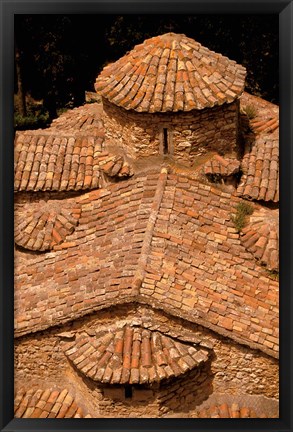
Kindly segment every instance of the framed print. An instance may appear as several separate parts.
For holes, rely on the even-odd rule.
[[[291,359],[291,247],[292,37],[292,2],[159,2],[2,2],[2,97],[1,272],[1,427],[2,431],[55,430],[276,430],[292,430],[290,403],[292,394]]]

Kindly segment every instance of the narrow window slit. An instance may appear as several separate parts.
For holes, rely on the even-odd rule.
[[[168,154],[169,153],[168,138],[168,130],[169,129],[165,128],[163,130],[163,152],[164,154]]]
[[[125,388],[125,399],[131,399],[132,397],[132,386],[126,385]]]

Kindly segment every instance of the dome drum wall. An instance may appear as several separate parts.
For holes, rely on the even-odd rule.
[[[229,104],[225,104],[221,106],[202,110],[193,110],[188,112],[166,113],[138,113],[132,110],[128,111],[111,103],[103,97],[103,104],[104,112],[103,117],[105,129],[105,145],[123,148],[128,155],[135,159],[143,157],[168,154],[177,160],[190,164],[194,163],[196,157],[209,151],[216,151],[221,154],[227,154],[236,153],[238,148],[238,126],[239,104],[237,100]]]

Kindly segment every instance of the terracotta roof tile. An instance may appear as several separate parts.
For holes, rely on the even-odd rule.
[[[220,405],[213,405],[208,408],[204,408],[197,413],[197,417],[202,418],[273,418],[265,414],[257,415],[255,411],[252,407],[240,407],[237,403],[233,403],[230,405],[226,404],[228,403],[224,403]]]
[[[223,56],[207,49],[200,44],[182,34],[167,33],[163,35],[154,37],[147,40],[142,44],[135,46],[134,49],[114,63],[105,67],[97,79],[95,86],[96,91],[113,103],[128,110],[133,109],[139,112],[148,112],[189,111],[193,109],[201,109],[230,102],[237,98],[243,91],[246,72],[245,68]]]
[[[244,92],[240,98],[240,102],[242,121],[245,117],[247,110],[252,110],[252,114],[248,112],[251,118],[248,119],[248,124],[250,128],[256,135],[263,134],[269,134],[271,133],[277,136],[279,132],[279,107],[276,105],[258,97],[249,94]]]
[[[78,225],[66,241],[70,246],[62,250],[62,244],[43,256],[37,256],[19,251],[15,254],[15,322],[16,336],[62,323],[110,305],[127,301],[142,301],[208,327],[237,341],[262,350],[274,356],[278,356],[278,283],[268,278],[267,274],[255,261],[253,254],[246,249],[234,227],[231,217],[239,198],[183,176],[168,174],[163,169],[160,174],[154,173],[121,183],[110,185],[108,190],[95,191],[82,195],[79,200],[82,210]],[[273,340],[269,339],[265,329],[270,329]],[[50,283],[50,302],[47,288]]]
[[[127,177],[133,174],[130,166],[123,157],[110,154],[103,149],[104,135],[103,124],[101,120],[101,115],[98,109],[98,103],[83,106],[67,112],[54,121],[49,128],[43,130],[16,132],[14,156],[15,172],[14,191],[75,191],[99,188],[102,182],[101,173],[103,169],[103,162],[106,156],[110,163],[114,162],[106,172],[110,177]]]
[[[279,202],[279,142],[278,137],[271,135],[259,135],[258,137],[247,140],[245,147],[245,151],[243,159],[241,163],[241,168],[243,172],[237,191],[237,195],[249,199]]]
[[[279,214],[278,210],[269,210],[261,207],[259,210],[255,211],[252,216],[250,216],[248,225],[242,230],[241,240],[244,245],[255,257],[261,264],[266,266],[269,270],[278,271],[279,269]]]
[[[14,405],[14,414],[16,418],[85,418],[83,411],[76,403],[73,397],[69,394],[67,389],[62,390],[52,389],[48,389],[44,390],[40,389],[34,390],[31,389],[27,391],[21,389],[15,394]],[[89,413],[86,417],[90,417]]]
[[[110,384],[140,384],[157,382],[165,378],[182,375],[187,371],[195,368],[208,360],[208,352],[199,346],[195,347],[170,338],[158,332],[145,329],[141,327],[133,327],[129,324],[122,327],[111,328],[108,333],[98,331],[96,336],[86,335],[85,344],[79,347],[78,343],[81,339],[84,343],[83,335],[79,335],[74,342],[68,342],[64,344],[65,354],[82,373],[95,381]],[[160,374],[157,367],[161,368]],[[73,351],[76,346],[77,350]]]
[[[207,162],[203,166],[203,171],[206,176],[215,176],[226,177],[238,173],[240,169],[240,163],[237,159],[233,158],[224,158],[220,155],[216,154]]]
[[[279,418],[279,401],[275,399],[269,398],[262,395],[252,395],[241,392],[233,392],[233,394],[226,393],[219,393],[215,391],[198,407],[195,413],[192,417],[198,418],[212,418],[210,417],[219,418]]]
[[[23,248],[35,251],[46,251],[52,249],[55,245],[59,245],[64,242],[67,236],[73,233],[78,222],[81,211],[79,204],[75,204],[75,200],[69,200],[65,203],[61,200],[48,200],[35,203],[29,203],[24,205],[20,205],[15,204],[15,214],[14,223],[15,243]]]

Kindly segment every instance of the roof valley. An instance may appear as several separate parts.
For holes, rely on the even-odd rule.
[[[160,207],[162,201],[166,183],[167,181],[167,176],[168,172],[166,168],[162,168],[159,177],[156,190],[149,217],[142,246],[140,255],[136,271],[134,275],[133,284],[132,295],[137,296],[140,294],[140,288],[146,273],[147,260],[150,252],[152,239],[155,226]]]

